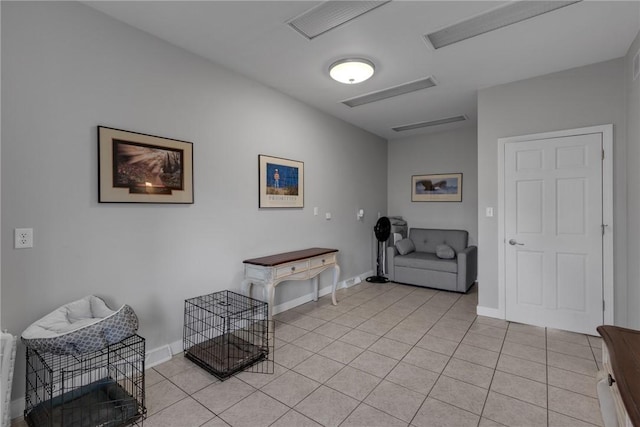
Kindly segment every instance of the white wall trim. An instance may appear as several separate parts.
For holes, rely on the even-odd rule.
[[[171,359],[173,355],[180,353],[184,350],[182,340],[178,340],[173,342],[146,352],[145,364],[145,368],[148,369],[165,362]],[[276,314],[298,306],[313,300],[313,293],[309,293],[293,300],[291,300],[274,307],[273,314]],[[366,277],[373,275],[373,271],[369,271],[337,283],[337,289],[346,288],[350,287],[362,282],[362,277]],[[319,296],[328,295],[331,291],[331,286],[327,286],[319,289]]]
[[[602,133],[605,158],[603,162],[603,224],[606,224],[603,240],[603,298],[605,303],[604,318],[604,323],[614,325],[614,309],[615,305],[614,294],[614,232],[613,193],[614,189],[613,176],[614,172],[613,167],[613,124],[598,126]]]
[[[504,319],[505,318],[501,316],[501,313],[499,309],[488,307],[481,306],[477,306],[477,315],[482,316],[500,319]]]
[[[183,351],[183,339],[147,351],[145,357],[145,369],[149,369],[171,359],[174,355]],[[273,314],[279,313],[303,304],[313,300],[314,294],[310,293],[286,302],[274,307]],[[25,399],[22,397],[12,401],[10,407],[11,420],[22,416],[25,408]],[[372,270],[367,272],[342,281],[337,283],[337,289],[346,288],[353,286],[361,282],[363,277],[368,277],[374,274]],[[323,296],[331,293],[331,286],[327,286],[319,289],[319,296]]]
[[[10,417],[12,420],[17,418],[22,419],[24,414],[25,404],[25,399],[26,398],[22,397],[11,401],[10,406]]]
[[[171,359],[173,355],[180,353],[184,350],[182,340],[178,340],[173,342],[146,352],[145,364],[145,368],[148,369],[165,362]],[[309,293],[293,300],[288,301],[274,307],[273,315],[293,308],[313,300],[313,293]],[[372,270],[363,274],[338,282],[337,289],[347,288],[359,283],[362,281],[361,277],[367,277],[374,274]],[[327,286],[319,289],[319,296],[327,295],[331,293],[331,286]]]
[[[274,315],[293,308],[311,301],[313,300],[314,294],[310,293],[283,303],[273,307],[273,313]],[[359,283],[362,281],[362,277],[368,277],[369,275],[373,275],[373,271],[372,271],[346,279],[337,283],[336,289],[347,288]],[[331,293],[331,286],[327,286],[319,289],[319,297],[321,297]]]
[[[603,238],[603,298],[605,303],[604,324],[614,324],[614,282],[613,237],[614,227],[613,204],[613,124],[595,126],[503,138],[498,139],[497,143],[498,155],[498,263],[498,318],[506,319],[506,281],[505,248],[505,224],[504,177],[505,173],[504,166],[504,152],[506,143],[523,142],[534,140],[564,137],[598,133],[602,134],[604,156],[602,173],[603,177],[603,224],[607,224]]]
[[[504,213],[505,208],[504,193],[504,163],[505,157],[504,153],[506,141],[505,139],[499,139],[497,144],[498,154],[498,201],[497,205],[498,225],[498,278],[498,309],[499,318],[506,319],[506,291],[505,278],[506,274],[505,267],[505,236]]]
[[[171,359],[173,354],[176,354],[173,350],[172,345],[169,344],[147,351],[145,355],[145,369],[147,369],[165,362]],[[182,341],[178,341],[181,347]]]

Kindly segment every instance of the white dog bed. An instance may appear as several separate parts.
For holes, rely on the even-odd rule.
[[[21,338],[24,344],[37,351],[59,354],[79,354],[98,350],[122,340],[136,333],[138,326],[138,320],[136,314],[130,306],[124,305],[117,311],[112,310],[98,297],[92,295],[79,300],[66,304],[32,324],[24,331]]]

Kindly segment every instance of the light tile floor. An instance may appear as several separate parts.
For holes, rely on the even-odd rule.
[[[585,426],[602,425],[595,387],[595,376],[601,360],[601,340],[595,337],[497,320],[476,315],[477,291],[475,287],[466,295],[404,285],[363,283],[338,292],[339,306],[332,306],[329,296],[276,315],[275,374],[241,373],[222,383],[180,355],[148,371],[146,376],[148,417],[143,424],[148,427],[272,426],[276,427],[309,426],[416,427],[439,426]]]

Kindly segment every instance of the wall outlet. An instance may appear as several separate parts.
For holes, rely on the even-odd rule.
[[[14,249],[27,248],[33,248],[33,228],[16,228],[14,236],[15,237],[14,244]]]

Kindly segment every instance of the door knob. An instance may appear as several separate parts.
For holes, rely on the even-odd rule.
[[[523,243],[519,243],[514,239],[510,239],[508,243],[513,246],[514,245],[520,245],[524,246],[524,244]]]

